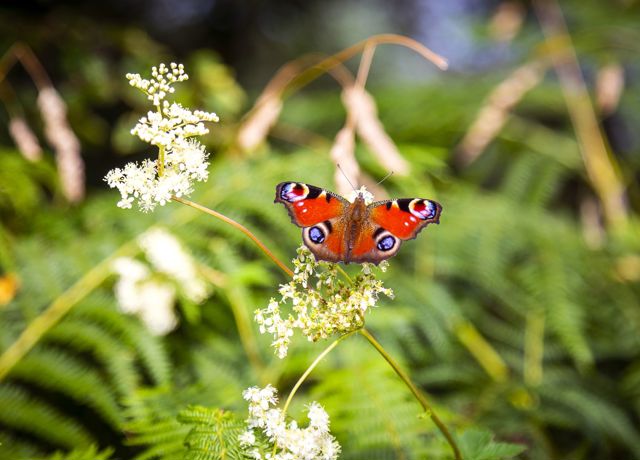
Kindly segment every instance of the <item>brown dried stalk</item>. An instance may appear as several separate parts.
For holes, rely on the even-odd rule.
[[[605,219],[612,228],[620,228],[628,223],[628,211],[626,203],[625,189],[616,160],[610,153],[605,139],[602,133],[578,63],[577,57],[560,8],[555,0],[535,0],[533,4],[546,40],[548,51],[558,78],[572,123],[575,129],[587,175],[602,204]]]
[[[22,116],[15,116],[10,118],[9,125],[9,132],[12,138],[19,150],[26,159],[32,162],[40,160],[42,156],[42,149],[36,136]]]
[[[66,105],[54,87],[44,68],[29,46],[19,42],[13,45],[3,56],[0,60],[0,83],[2,83],[10,69],[18,62],[26,69],[39,92],[38,103],[45,124],[45,136],[54,149],[64,196],[71,202],[79,202],[84,196],[85,187],[84,180],[84,163],[80,154],[80,143],[70,127],[66,115]],[[28,128],[18,120],[12,128],[12,135],[25,156],[29,155],[37,157],[37,149],[33,143],[34,138],[29,139]]]
[[[547,67],[546,63],[539,61],[533,61],[519,67],[493,89],[470,127],[456,149],[456,162],[465,167],[475,161],[502,129],[509,117],[511,111],[524,96],[529,91],[541,82]]]
[[[84,164],[81,157],[81,147],[78,139],[73,132],[68,123],[66,115],[66,105],[60,95],[53,87],[49,86],[40,90],[38,97],[38,104],[44,121],[45,135],[49,143],[53,146],[64,195],[70,202],[77,203],[83,199],[85,190],[84,181]]]

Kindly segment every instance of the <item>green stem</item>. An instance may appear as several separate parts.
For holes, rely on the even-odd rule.
[[[289,394],[282,411],[282,417],[285,418],[289,406],[295,394],[302,384],[323,358],[327,356],[341,341],[355,333],[357,331],[352,331],[341,336],[335,340],[327,347],[316,358],[298,380]],[[275,456],[277,449],[277,444],[274,443],[272,456]]]
[[[425,397],[390,355],[386,351],[378,341],[363,327],[358,332],[366,338],[391,366],[396,373],[407,386],[420,404],[444,436],[452,449],[456,460],[463,460],[459,448],[445,424],[439,418]]]
[[[275,262],[278,267],[286,273],[289,277],[293,277],[294,274],[292,270],[288,267],[273,254],[254,234],[241,224],[224,215],[206,207],[185,199],[174,196],[173,195],[172,200],[186,205],[210,215],[231,225],[235,228],[239,230],[247,236],[270,258]]]
[[[158,163],[158,177],[162,177],[164,173],[165,155],[165,147],[163,146],[159,146]]]
[[[47,331],[51,329],[70,309],[104,281],[112,272],[112,264],[115,259],[132,253],[135,249],[134,242],[129,242],[121,247],[109,257],[105,259],[88,272],[73,285],[53,301],[47,309],[33,320],[29,324],[14,343],[0,356],[0,381],[4,379],[18,362],[28,353]]]
[[[332,342],[312,363],[302,375],[298,380],[292,389],[287,399],[283,408],[283,416],[285,416],[291,401],[293,397],[299,388],[308,376],[324,357],[330,353],[341,341],[358,331],[352,331],[341,336]]]

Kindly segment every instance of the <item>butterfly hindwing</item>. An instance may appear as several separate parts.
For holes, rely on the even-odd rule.
[[[345,199],[321,188],[307,184],[295,182],[282,182],[276,188],[276,195],[275,202],[283,203],[289,212],[292,222],[303,229],[302,234],[304,243],[313,253],[317,259],[335,262],[342,261],[344,256],[345,228],[343,217],[349,204]]]

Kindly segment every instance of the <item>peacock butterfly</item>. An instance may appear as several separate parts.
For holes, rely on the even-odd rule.
[[[275,202],[283,203],[288,211],[294,224],[303,228],[302,233],[304,243],[318,259],[332,262],[359,263],[369,262],[376,265],[396,254],[403,240],[415,239],[417,235],[429,222],[438,224],[442,208],[440,204],[431,200],[419,198],[406,198],[376,202],[366,205],[363,193],[359,191],[353,203],[340,196],[327,190],[307,184],[295,182],[282,182],[276,186]]]

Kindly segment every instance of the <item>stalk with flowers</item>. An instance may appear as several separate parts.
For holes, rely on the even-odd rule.
[[[272,298],[267,308],[255,310],[255,320],[261,333],[273,335],[273,346],[279,358],[285,358],[295,329],[300,330],[311,342],[338,336],[305,372],[290,395],[283,409],[276,408],[277,392],[270,384],[263,388],[251,387],[242,394],[249,403],[249,416],[246,421],[247,429],[239,436],[238,441],[249,457],[256,459],[337,459],[341,448],[329,430],[329,417],[320,404],[313,401],[309,406],[309,425],[302,429],[296,421],[287,422],[287,408],[296,391],[320,360],[348,336],[359,331],[383,356],[408,386],[450,444],[456,460],[462,458],[454,438],[421,394],[390,356],[365,328],[365,314],[377,305],[379,294],[393,298],[393,293],[377,279],[372,264],[363,264],[361,273],[352,279],[336,264],[315,261],[313,255],[303,246],[293,260],[293,271],[280,261],[247,229],[225,216],[185,199],[192,191],[194,182],[206,181],[209,154],[196,138],[209,132],[204,122],[218,122],[217,114],[201,111],[192,111],[166,99],[174,92],[174,84],[189,79],[181,63],[153,67],[151,80],[143,78],[138,74],[127,74],[130,84],[145,94],[154,107],[130,132],[158,149],[157,158],[144,160],[141,164],[131,163],[109,172],[105,178],[109,186],[118,190],[121,198],[117,206],[129,210],[135,202],[144,213],[173,200],[189,205],[232,224],[247,234],[291,277],[291,281],[280,286],[280,301]],[[384,272],[389,265],[384,261],[379,269]]]

